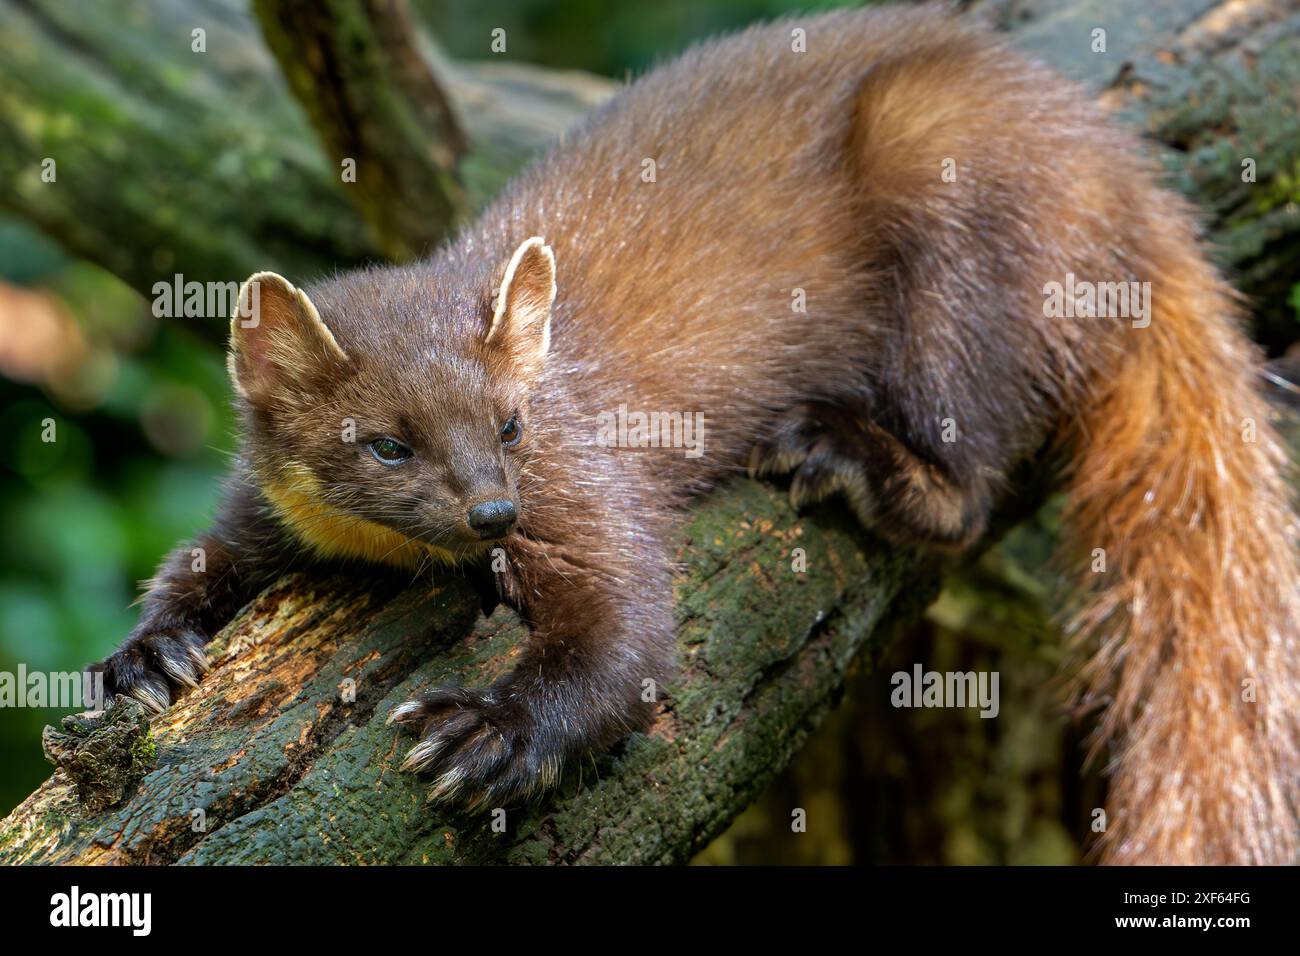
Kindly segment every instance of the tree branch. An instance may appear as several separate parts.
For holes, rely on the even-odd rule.
[[[747,481],[707,501],[681,537],[677,588],[679,673],[650,733],[632,738],[620,751],[570,767],[556,796],[531,807],[505,807],[506,833],[493,832],[491,815],[464,818],[425,804],[426,783],[396,769],[414,739],[383,722],[390,708],[424,688],[453,681],[481,684],[502,673],[523,637],[522,623],[504,606],[484,620],[475,593],[454,575],[408,591],[392,580],[287,579],[255,601],[212,645],[213,668],[201,685],[151,725],[157,762],[127,802],[97,815],[89,810],[64,772],[55,775],[0,824],[0,863],[287,863],[682,862],[718,834],[792,756],[828,708],[847,668],[882,648],[887,630],[880,623],[917,614],[935,594],[936,576],[915,557],[872,543],[831,509],[796,517],[783,494]],[[807,572],[793,570],[793,548],[806,549]]]
[[[469,147],[449,100],[418,48],[409,12],[403,0],[255,0],[253,5],[264,36],[295,96],[305,109],[336,169],[351,160],[356,178],[347,191],[376,236],[378,245],[388,259],[402,262],[428,251],[468,213],[468,200],[459,179],[458,166]]]

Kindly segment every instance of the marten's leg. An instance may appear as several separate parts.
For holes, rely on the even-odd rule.
[[[1027,235],[1008,178],[986,172],[1003,168],[1010,153],[989,144],[990,131],[1009,126],[970,119],[988,114],[989,88],[1018,97],[1015,82],[998,69],[998,51],[969,37],[957,36],[922,55],[907,53],[878,62],[862,77],[846,156],[855,165],[865,284],[862,327],[880,330],[867,355],[855,356],[866,370],[860,391],[833,401],[797,406],[756,456],[757,471],[796,471],[792,491],[798,502],[840,491],[864,519],[891,538],[961,549],[985,529],[995,494],[1018,463],[1042,446],[1054,424],[1076,351],[1065,344],[1073,329],[1043,322],[1044,253],[1029,240],[1017,247],[1009,238]],[[995,77],[964,100],[948,81],[958,64],[972,76]],[[939,174],[955,157],[962,173],[947,183]]]
[[[237,473],[228,486],[213,527],[172,552],[162,563],[143,597],[139,623],[118,649],[105,660],[87,667],[88,673],[102,672],[106,697],[133,696],[155,712],[165,710],[186,687],[193,687],[208,669],[205,646],[248,600],[292,565],[294,549],[277,545],[282,537],[277,525],[266,514],[266,505],[242,474]]]
[[[664,526],[649,509],[624,508],[611,498],[598,495],[561,518],[562,503],[542,519],[547,524],[511,538],[506,547],[510,566],[503,583],[507,599],[521,609],[531,628],[527,640],[510,672],[484,688],[434,688],[395,708],[389,719],[417,728],[421,738],[407,754],[402,769],[433,774],[433,798],[455,800],[473,808],[500,806],[555,783],[566,760],[591,749],[604,749],[632,731],[644,728],[652,717],[659,689],[672,672],[673,630],[668,552],[658,536]]]
[[[977,475],[962,482],[911,451],[902,441],[863,415],[827,404],[805,403],[790,410],[766,441],[753,449],[750,460],[751,475],[793,473],[789,496],[797,508],[840,494],[862,522],[895,542],[961,549],[979,537],[987,525],[990,502],[989,486]]]

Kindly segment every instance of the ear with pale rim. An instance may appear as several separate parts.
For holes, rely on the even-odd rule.
[[[250,401],[260,402],[277,397],[308,393],[325,376],[339,373],[348,362],[348,357],[339,345],[307,295],[279,275],[271,272],[258,272],[243,283],[231,322],[231,338],[228,366],[236,390]]]
[[[557,289],[555,257],[551,248],[539,237],[531,237],[518,247],[508,263],[496,300],[494,315],[484,340],[489,346],[505,349],[525,370],[537,372],[549,347],[551,312]]]

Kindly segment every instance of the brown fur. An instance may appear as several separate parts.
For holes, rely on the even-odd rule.
[[[1085,574],[1083,603],[1072,624],[1080,639],[1099,648],[1082,673],[1081,703],[1105,708],[1099,743],[1112,748],[1111,815],[1115,819],[1101,845],[1111,862],[1293,863],[1298,848],[1293,793],[1298,770],[1296,628],[1300,616],[1295,521],[1283,479],[1286,455],[1268,425],[1269,410],[1257,391],[1253,349],[1223,321],[1238,314],[1235,298],[1199,260],[1191,234],[1176,220],[1168,221],[1147,247],[1163,291],[1148,332],[1121,361],[1111,380],[1097,383],[1075,429],[1081,450],[1071,483],[1071,521],[1078,550],[1103,547],[1110,558],[1106,574]]]
[[[1286,862],[1295,854],[1297,553],[1280,452],[1252,383],[1253,350],[1235,327],[1238,309],[1196,244],[1189,210],[1164,190],[1134,140],[1109,122],[1082,92],[983,33],[930,8],[836,13],[761,27],[698,48],[628,88],[511,184],[475,225],[423,264],[357,271],[310,288],[310,297],[344,357],[333,354],[285,299],[271,313],[307,336],[306,363],[263,363],[272,387],[246,401],[246,475],[263,488],[290,469],[306,469],[328,506],[466,558],[482,552],[464,530],[465,507],[498,495],[519,505],[503,589],[528,617],[532,633],[515,670],[490,688],[434,690],[394,713],[423,732],[407,764],[435,774],[437,795],[503,801],[552,781],[566,758],[647,723],[643,681],[672,673],[668,540],[686,500],[743,470],[792,472],[799,502],[841,492],[861,517],[897,540],[961,548],[980,536],[1013,471],[1053,441],[1071,450],[1072,537],[1084,566],[1092,548],[1106,548],[1110,570],[1086,579],[1076,641],[1097,651],[1083,673],[1083,703],[1112,701],[1101,726],[1115,756],[1107,855],[1117,862]],[[305,535],[283,511],[237,481],[221,539],[249,589]],[[706,415],[706,454],[696,460],[671,449],[631,454],[596,444],[596,417],[621,405]],[[1086,281],[1151,281],[1155,316],[1147,329],[1123,319],[1058,319],[1044,314],[1044,285],[1073,273]],[[160,596],[109,671],[124,690],[163,680],[149,664],[158,618],[169,627],[217,604],[184,591],[174,567],[159,593],[188,593],[177,612]],[[412,461],[389,469],[336,437],[343,416],[367,435],[400,435]],[[527,237],[543,236],[555,256],[529,258],[516,295],[499,288]],[[503,420],[517,410],[526,435],[516,448],[496,439]],[[519,302],[516,320],[497,332],[501,304]],[[791,52],[791,27],[807,29],[807,53]],[[1257,680],[1258,703],[1240,699],[1244,678]],[[1259,441],[1241,441],[1243,418],[1255,420]],[[643,159],[657,162],[656,182],[642,182]],[[806,294],[807,313],[791,310],[796,289]],[[956,182],[940,178],[947,159],[957,162]]]

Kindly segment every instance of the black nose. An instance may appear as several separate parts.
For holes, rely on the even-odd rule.
[[[469,511],[467,517],[468,525],[482,538],[497,538],[505,535],[516,520],[517,514],[512,501],[502,499],[484,502],[473,506]]]

